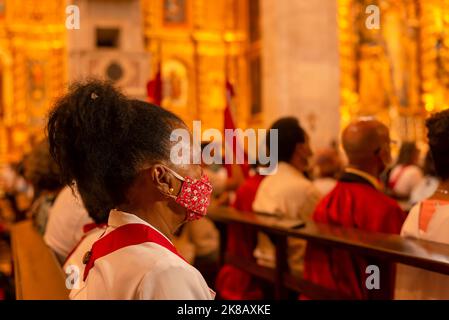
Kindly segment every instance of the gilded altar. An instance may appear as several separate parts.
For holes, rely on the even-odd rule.
[[[445,0],[339,0],[338,13],[340,52],[341,88],[341,114],[343,126],[357,116],[376,116],[390,126],[394,139],[425,141],[424,121],[429,113],[447,108],[449,104],[449,1]],[[380,8],[380,28],[367,29],[365,22],[368,16],[366,6],[374,4]]]
[[[136,8],[143,21],[142,34],[136,37],[142,39],[151,64],[148,74],[155,74],[159,64],[162,69],[164,88],[162,105],[179,115],[190,125],[193,119],[201,119],[206,127],[223,128],[223,110],[225,106],[225,83],[228,79],[235,87],[234,111],[238,126],[245,127],[250,123],[254,124],[257,119],[250,111],[250,90],[248,64],[249,47],[248,40],[248,3],[258,1],[220,0],[141,0]],[[89,4],[85,1],[48,0],[39,2],[31,0],[0,0],[0,163],[18,161],[44,133],[43,129],[46,115],[54,100],[67,88],[68,80],[73,80],[74,74],[70,74],[74,45],[80,45],[80,54],[84,54],[85,43],[74,43],[69,33],[74,31],[66,29],[67,5],[76,3],[81,9],[81,28],[95,26],[94,19],[83,23]],[[117,3],[117,9],[126,4],[134,8],[135,1]],[[83,30],[84,42],[90,42],[91,33]],[[114,5],[109,1],[108,6]]]
[[[0,128],[0,163],[18,161],[30,148],[32,144],[43,137],[44,119],[53,100],[63,92],[66,85],[66,56],[65,1],[60,0],[46,1],[37,5],[36,1],[30,0],[15,1],[11,0],[2,0],[0,4]]]
[[[212,1],[200,0],[163,0],[159,1],[142,0],[147,48],[152,57],[153,75],[161,68],[163,83],[163,96],[162,105],[179,115],[191,126],[193,119],[203,121],[204,127],[223,129],[223,113],[226,103],[226,79],[232,84],[236,91],[234,112],[238,127],[246,127],[249,123],[254,124],[255,117],[251,115],[250,104],[250,82],[248,68],[249,43],[248,36],[248,1],[232,0],[216,0]]]
[[[281,55],[282,59],[292,59],[280,65],[263,58],[263,47],[274,38],[262,41],[264,30],[259,21],[267,18],[260,0],[141,0],[136,8],[142,19],[142,36],[144,49],[150,59],[149,75],[154,76],[160,67],[163,83],[163,106],[178,114],[189,124],[194,120],[203,120],[203,128],[223,128],[223,110],[226,104],[225,80],[233,84],[235,91],[233,110],[237,127],[263,127],[268,105],[262,106],[262,83],[271,72],[286,72],[280,67],[296,64],[296,53]],[[340,108],[341,128],[357,116],[376,116],[389,125],[396,140],[414,139],[425,142],[424,120],[429,113],[447,108],[449,95],[449,0],[337,0],[340,80],[334,80],[340,91]],[[19,160],[35,141],[42,137],[45,116],[55,98],[63,92],[72,75],[68,66],[68,31],[65,27],[67,1],[0,0],[0,163]],[[380,7],[380,28],[366,29],[367,8],[370,4]],[[288,105],[269,105],[273,114],[284,108],[292,113],[293,109],[305,107],[292,103],[302,99],[291,98],[278,100]],[[278,80],[276,95],[282,95],[290,84]],[[293,28],[301,28],[301,21],[295,21],[292,31],[286,35],[297,36]],[[303,81],[303,94],[307,96],[307,81]],[[300,120],[315,122],[312,116]]]

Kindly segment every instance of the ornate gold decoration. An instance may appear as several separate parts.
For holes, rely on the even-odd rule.
[[[142,0],[142,7],[145,24],[145,33],[147,48],[152,57],[152,69],[155,74],[160,63],[183,64],[187,74],[188,86],[188,96],[184,105],[170,103],[171,99],[164,99],[162,105],[180,116],[190,125],[194,119],[203,121],[202,128],[206,129],[210,127],[223,128],[223,112],[225,105],[225,87],[226,73],[237,90],[235,111],[238,126],[245,127],[248,123],[250,118],[248,97],[246,47],[247,36],[246,31],[246,15],[247,6],[246,1],[226,0],[207,1],[203,0],[186,0],[187,23],[180,26],[163,24],[164,11],[164,0]],[[163,74],[164,82],[172,81]]]
[[[407,1],[379,0],[375,1],[357,0],[339,0],[338,12],[341,76],[341,109],[342,127],[344,127],[354,118],[363,115],[370,115],[378,117],[390,126],[394,139],[425,141],[424,120],[428,113],[447,108],[449,95],[449,0],[423,0]],[[364,24],[366,18],[365,7],[370,4],[378,5],[381,10],[381,22],[380,29],[368,30]]]
[[[7,162],[19,160],[35,141],[43,137],[44,120],[52,101],[64,91],[66,84],[66,44],[65,11],[66,1],[56,0],[43,2],[37,5],[35,1],[29,0],[16,1],[8,0],[4,2],[6,9],[6,18],[0,21],[0,54],[2,101],[3,110],[0,125],[0,164]]]

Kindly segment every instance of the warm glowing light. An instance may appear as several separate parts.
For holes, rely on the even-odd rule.
[[[435,110],[433,109],[435,109],[433,104],[429,103],[425,104],[425,109],[427,112],[431,112]]]

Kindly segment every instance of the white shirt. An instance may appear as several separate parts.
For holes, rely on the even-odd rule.
[[[324,178],[318,178],[313,181],[313,184],[320,194],[324,196],[331,192],[333,190],[337,183],[337,180],[333,178],[326,177]]]
[[[395,299],[449,299],[449,276],[409,266],[398,264],[396,279],[396,284]],[[437,205],[435,212],[428,224],[426,231],[420,230],[419,226],[420,212],[420,203],[412,208],[405,221],[401,231],[401,236],[437,242],[445,244],[449,244],[449,205]]]
[[[416,187],[419,183],[423,177],[422,171],[418,166],[412,165],[408,166],[402,171],[403,165],[396,165],[391,172],[389,180],[390,182],[398,179],[394,186],[393,190],[396,194],[400,196],[409,197],[414,187]]]
[[[321,196],[318,190],[314,187],[312,182],[306,179],[302,173],[289,164],[284,162],[280,162],[276,173],[263,179],[258,189],[253,206],[254,211],[279,214],[283,217],[293,219],[311,220],[310,219]],[[258,245],[254,252],[254,256],[259,264],[270,267],[274,267],[275,261],[275,249],[273,244],[265,234],[259,232],[258,239]],[[295,273],[301,272],[303,267],[303,258],[305,250],[306,242],[300,239],[288,239],[288,247],[289,255],[288,260],[291,271]]]
[[[425,176],[412,191],[410,197],[410,204],[414,205],[419,202],[424,200],[430,197],[434,194],[437,189],[439,185],[439,179],[435,177],[431,176]]]
[[[112,300],[160,300],[165,299],[176,300],[180,299],[193,300],[209,300],[214,298],[214,294],[208,287],[203,277],[196,269],[181,258],[166,248],[158,244],[150,242],[146,242],[141,244],[124,247],[97,259],[86,280],[84,285],[72,298],[82,300],[101,300],[105,299]],[[113,231],[118,227],[126,224],[135,223],[146,225],[161,233],[146,222],[134,215],[112,210],[109,216],[108,226],[105,235]]]
[[[182,232],[182,236],[186,236],[190,242],[194,245],[195,249],[195,256],[201,257],[202,256],[206,256],[215,252],[219,251],[219,233],[213,222],[209,218],[205,217],[204,218],[186,223]]]
[[[63,268],[64,272],[68,275],[73,272],[75,272],[73,279],[73,287],[71,288],[70,297],[72,299],[76,296],[78,292],[85,284],[83,280],[83,276],[85,268],[85,264],[83,263],[83,259],[86,253],[91,250],[92,246],[102,235],[105,231],[106,228],[95,228],[85,234],[78,244],[74,250],[68,257],[64,264]]]
[[[74,194],[71,188],[67,186],[59,194],[49,212],[48,222],[44,236],[44,240],[48,246],[56,252],[60,260],[65,261],[67,256],[79,242],[83,235],[83,225],[94,222],[89,216],[78,194]]]

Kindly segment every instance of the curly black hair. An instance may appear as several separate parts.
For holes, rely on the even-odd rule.
[[[296,148],[296,144],[300,144],[305,143],[306,138],[306,134],[304,130],[301,126],[297,118],[293,117],[285,117],[279,119],[273,123],[270,129],[278,129],[278,161],[290,162]],[[270,135],[268,130],[266,139],[267,143],[267,147],[269,150],[270,140]]]
[[[449,110],[445,110],[431,116],[426,122],[426,126],[428,130],[428,140],[430,149],[434,163],[436,172],[438,176],[444,180],[449,178]]]
[[[97,222],[106,222],[110,210],[125,202],[126,191],[143,165],[169,159],[170,151],[170,134],[175,127],[185,126],[182,120],[172,113],[160,107],[141,101],[129,99],[110,83],[97,80],[89,80],[73,84],[66,95],[57,101],[49,116],[47,127],[50,151],[60,168],[60,173],[64,183],[71,185],[75,183],[90,216]]]

